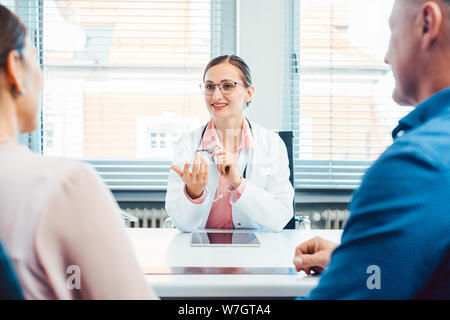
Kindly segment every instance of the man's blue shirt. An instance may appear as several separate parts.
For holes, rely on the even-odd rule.
[[[319,284],[309,295],[310,299],[450,299],[450,87],[437,93],[419,105],[400,121],[393,133],[394,143],[386,150],[366,173],[358,190],[354,193],[350,208],[351,214],[344,229],[340,246],[334,251],[329,265],[322,275]]]

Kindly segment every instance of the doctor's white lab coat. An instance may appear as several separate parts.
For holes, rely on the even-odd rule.
[[[239,199],[233,203],[231,199],[233,224],[236,229],[256,229],[276,232],[281,231],[293,216],[293,203],[294,191],[289,179],[290,171],[286,147],[279,135],[251,121],[252,132],[255,144],[255,149],[242,149],[238,157],[239,169],[242,177],[245,168],[247,165],[245,189]],[[181,231],[188,232],[205,227],[217,190],[219,179],[219,175],[213,160],[210,160],[208,182],[206,188],[208,197],[200,204],[194,204],[186,196],[184,191],[185,185],[177,173],[171,170],[169,174],[167,192],[165,202],[165,207],[175,226]],[[173,163],[182,169],[186,162],[193,163],[195,152],[199,147],[204,126],[182,137],[175,146],[173,159]]]

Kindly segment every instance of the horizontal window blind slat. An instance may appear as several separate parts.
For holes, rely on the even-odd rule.
[[[213,55],[236,52],[236,4],[235,0],[187,1],[57,1],[19,1],[15,9],[23,13],[26,22],[37,43],[44,44],[39,48],[42,59],[45,83],[42,113],[42,146],[44,154],[73,157],[87,162],[95,168],[111,190],[165,190],[171,162],[170,158],[174,141],[184,132],[188,132],[208,119],[198,84],[202,81],[202,71]]]

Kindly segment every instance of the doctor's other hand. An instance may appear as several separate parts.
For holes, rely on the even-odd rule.
[[[197,152],[193,161],[192,172],[190,169],[190,163],[186,162],[183,169],[182,169],[175,165],[172,165],[171,168],[173,170],[179,175],[186,185],[186,191],[191,198],[191,199],[195,199],[200,198],[208,182],[209,161],[202,156]]]
[[[226,149],[219,148],[212,153],[210,157],[215,157],[216,161],[216,167],[219,174],[225,177],[230,184],[235,188],[239,187],[242,179],[239,173],[237,163],[237,159],[235,154],[226,150]]]
[[[332,254],[334,250],[338,245],[335,243],[324,239],[319,237],[315,237],[297,246],[295,253],[294,262],[297,272],[302,270],[309,275],[313,273],[317,275],[321,273],[325,269],[329,262]]]

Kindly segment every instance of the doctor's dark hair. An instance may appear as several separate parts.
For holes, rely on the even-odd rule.
[[[7,57],[12,50],[16,50],[19,52],[21,60],[23,58],[22,54],[22,50],[24,46],[27,34],[27,30],[25,26],[21,21],[14,13],[4,6],[0,4],[0,72],[6,68]]]
[[[246,87],[252,86],[252,79],[250,69],[246,62],[238,56],[234,55],[224,55],[211,59],[205,68],[203,76],[203,81],[205,80],[205,76],[208,70],[213,67],[220,64],[225,63],[229,63],[234,66],[238,68],[241,73],[241,75],[243,82]],[[245,103],[247,108],[251,101]]]

